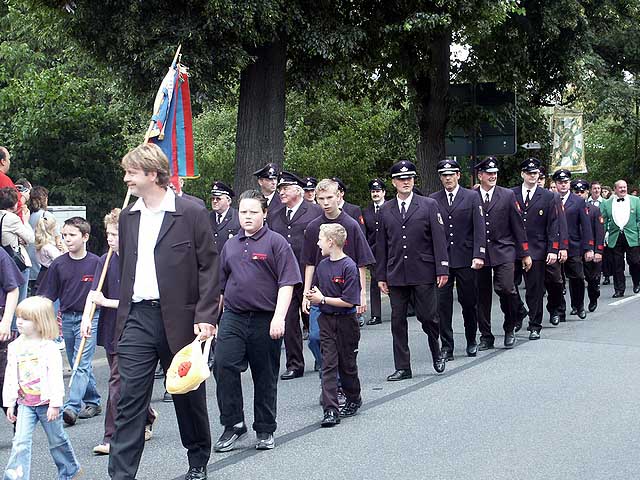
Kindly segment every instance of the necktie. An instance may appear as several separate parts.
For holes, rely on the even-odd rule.
[[[400,210],[401,216],[404,221],[406,214],[405,201],[401,202],[401,208]]]
[[[287,222],[289,223],[291,222],[292,214],[292,209],[287,209],[287,214],[286,212],[287,218]]]
[[[485,204],[488,204],[490,202],[489,193],[485,193]]]
[[[375,214],[378,214],[379,210],[379,205],[375,205]]]
[[[530,190],[528,189],[527,188],[527,192],[525,200],[525,205],[527,208],[530,200]]]
[[[217,224],[220,224],[222,219],[222,215],[221,213],[217,213]]]
[[[453,199],[454,197],[452,192],[449,192],[449,206],[451,206],[453,202]]]
[[[618,197],[617,202],[622,202],[626,199],[622,198],[619,198]]]

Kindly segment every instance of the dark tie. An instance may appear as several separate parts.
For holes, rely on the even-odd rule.
[[[525,207],[529,207],[528,206],[530,199],[530,191],[528,188],[525,200]]]
[[[485,204],[488,204],[490,202],[489,193],[485,193]]]
[[[622,202],[626,199],[623,198],[617,198],[617,202]]]
[[[400,210],[401,216],[404,221],[406,214],[405,201],[401,202],[401,206]]]
[[[378,214],[379,210],[379,205],[375,205],[375,214]]]
[[[287,218],[287,222],[289,223],[291,222],[292,214],[292,209],[287,209],[287,214],[286,212]]]
[[[454,196],[452,192],[449,192],[449,206],[451,206],[452,205]]]
[[[217,213],[217,224],[220,224],[222,219],[222,215],[221,213]]]

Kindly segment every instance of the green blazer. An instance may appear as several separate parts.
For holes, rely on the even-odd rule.
[[[629,245],[633,247],[640,245],[640,198],[627,194],[626,198],[630,203],[630,216],[628,221],[624,228],[624,233]],[[612,209],[612,202],[617,200],[616,194],[612,194],[610,198],[601,203],[600,208],[604,223],[605,230],[608,234],[607,244],[611,249],[616,245],[620,230],[613,220]]]

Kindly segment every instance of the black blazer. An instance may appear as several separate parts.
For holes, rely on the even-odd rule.
[[[460,187],[451,206],[449,204],[447,193],[444,189],[429,196],[437,201],[443,219],[449,257],[449,268],[456,268],[471,267],[473,258],[485,259],[486,247],[485,219],[480,200],[475,191]]]
[[[165,212],[161,228],[155,245],[155,266],[159,290],[162,316],[167,339],[173,354],[194,340],[193,326],[197,323],[216,323],[219,297],[219,259],[212,239],[212,233],[207,210],[199,206],[194,202],[176,196],[175,202],[176,212]],[[140,215],[140,211],[131,211],[131,204],[122,211],[119,222],[119,256],[121,272],[120,293],[120,301],[117,313],[115,338],[120,339],[128,317],[131,306],[136,269]]]
[[[214,243],[216,246],[218,254],[222,252],[224,245],[228,239],[236,235],[240,229],[239,219],[237,210],[230,207],[222,221],[218,226],[216,223],[216,212],[211,211],[209,214],[210,221],[213,232]]]
[[[520,205],[524,224],[527,235],[529,250],[532,260],[545,260],[548,253],[558,253],[560,236],[559,234],[558,213],[553,193],[540,187],[537,187],[527,207],[522,196],[522,186],[517,186],[512,188]]]
[[[375,256],[376,249],[375,251],[377,233],[379,228],[379,213],[376,214],[374,204],[371,202],[362,212],[362,216],[364,221],[365,233],[367,240],[372,251]]]
[[[564,211],[567,223],[568,235],[569,240],[568,249],[568,257],[582,256],[587,250],[594,250],[594,240],[586,204],[583,198],[571,192],[564,204]]]

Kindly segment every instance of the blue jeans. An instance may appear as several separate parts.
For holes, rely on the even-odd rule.
[[[100,404],[101,397],[97,390],[95,378],[92,369],[92,360],[95,352],[99,312],[96,312],[92,322],[92,332],[91,337],[87,338],[80,362],[70,387],[68,398],[64,407],[72,409],[77,414],[82,409],[82,403],[96,406]],[[73,367],[82,338],[80,328],[82,313],[76,312],[64,312],[62,316],[62,328],[66,351],[69,364]]]
[[[317,305],[311,305],[309,315],[309,332],[308,345],[319,367],[322,368],[322,356],[320,344],[320,330],[318,320],[321,311]]]
[[[65,480],[71,479],[80,471],[80,466],[64,428],[60,415],[56,420],[49,422],[47,416],[48,405],[32,406],[19,405],[17,419],[16,430],[13,440],[11,454],[4,475],[4,480],[29,479],[30,475],[32,444],[32,436],[36,425],[39,421],[44,430],[48,440],[50,451],[58,470],[58,480]],[[19,474],[22,469],[22,475]]]

